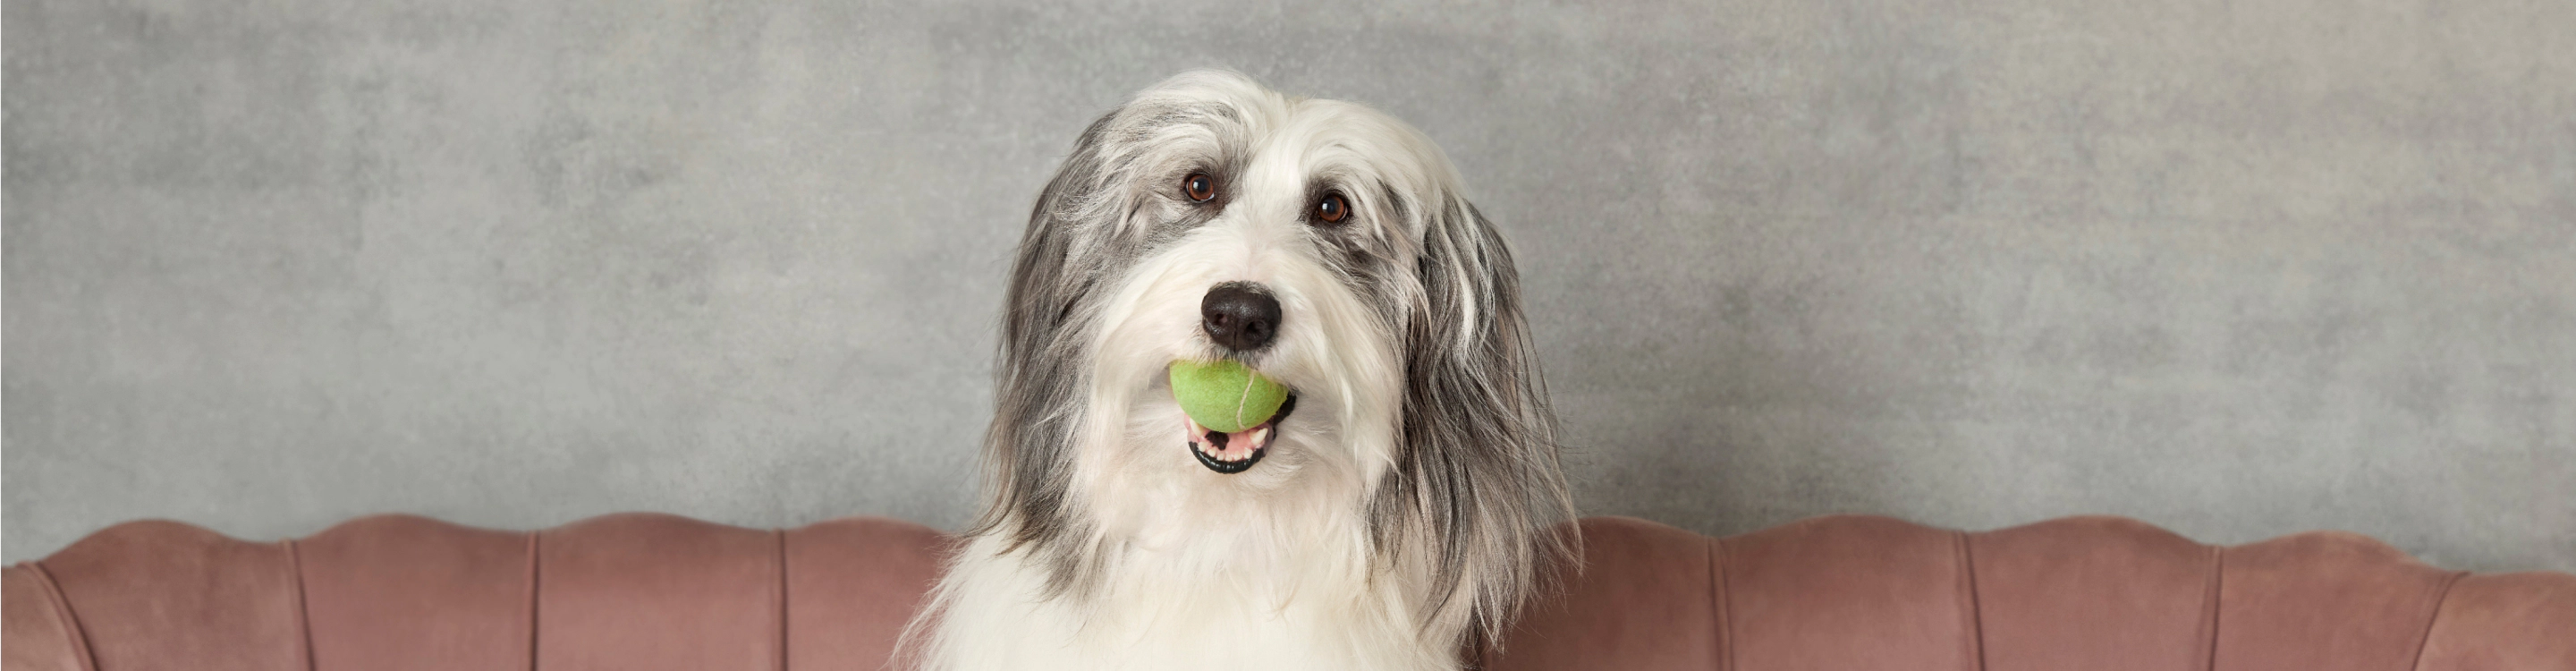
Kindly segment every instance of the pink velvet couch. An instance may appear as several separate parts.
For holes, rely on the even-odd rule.
[[[1589,567],[1554,600],[1536,607],[1484,666],[1496,669],[2391,670],[2576,669],[2576,576],[2554,573],[2472,574],[2434,569],[2368,537],[2319,531],[2234,547],[2210,547],[2129,519],[2084,516],[1977,534],[1940,530],[1880,517],[1836,516],[1715,539],[1644,521],[1609,517],[1583,521]],[[401,515],[356,519],[306,539],[252,544],[173,522],[134,522],[103,530],[47,558],[6,568],[3,654],[6,671],[161,669],[355,669],[738,670],[879,668],[935,572],[946,538],[926,527],[884,519],[850,518],[784,531],[741,529],[658,514],[607,516],[534,533],[494,532]]]

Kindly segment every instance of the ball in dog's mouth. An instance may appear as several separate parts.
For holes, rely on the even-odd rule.
[[[1188,449],[1201,464],[1218,473],[1225,474],[1239,473],[1249,469],[1266,455],[1266,450],[1277,435],[1276,426],[1289,415],[1296,405],[1296,397],[1292,392],[1268,419],[1250,428],[1231,433],[1209,430],[1193,419],[1184,418]]]

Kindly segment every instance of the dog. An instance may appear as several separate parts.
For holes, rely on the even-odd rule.
[[[1494,644],[1520,607],[1580,545],[1571,535],[1572,507],[1509,253],[1493,226],[1463,196],[1456,171],[1437,145],[1402,121],[1354,103],[1283,96],[1235,72],[1193,70],[1152,86],[1090,125],[1039,197],[1013,262],[1001,332],[995,415],[984,442],[987,503],[904,638],[905,657],[920,669],[1453,669]],[[1173,362],[1237,361],[1289,389],[1273,416],[1232,434],[1207,430],[1180,408],[1167,373]]]

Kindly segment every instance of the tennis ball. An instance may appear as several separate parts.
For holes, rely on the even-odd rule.
[[[1232,359],[1209,362],[1175,361],[1170,366],[1169,377],[1175,398],[1188,416],[1205,429],[1226,433],[1243,431],[1270,420],[1289,394],[1287,388]]]

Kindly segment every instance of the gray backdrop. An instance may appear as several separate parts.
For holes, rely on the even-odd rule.
[[[616,510],[661,510],[743,525],[792,525],[848,514],[892,515],[950,528],[968,517],[1005,261],[1033,196],[1083,125],[1131,92],[1189,66],[1232,66],[1289,91],[1364,101],[1416,122],[1451,152],[1519,253],[1583,508],[1724,534],[1845,510],[1983,529],[2084,512],[2134,515],[2210,542],[2243,542],[2314,527],[2360,531],[2454,568],[2576,570],[2576,31],[2576,2],[1733,2],[1485,9],[1364,2],[1294,8],[1123,2],[1035,8],[976,3],[447,2],[6,0],[5,555],[31,559],[119,519],[172,516],[252,539],[302,534],[364,512],[405,511],[498,527],[540,527]]]

